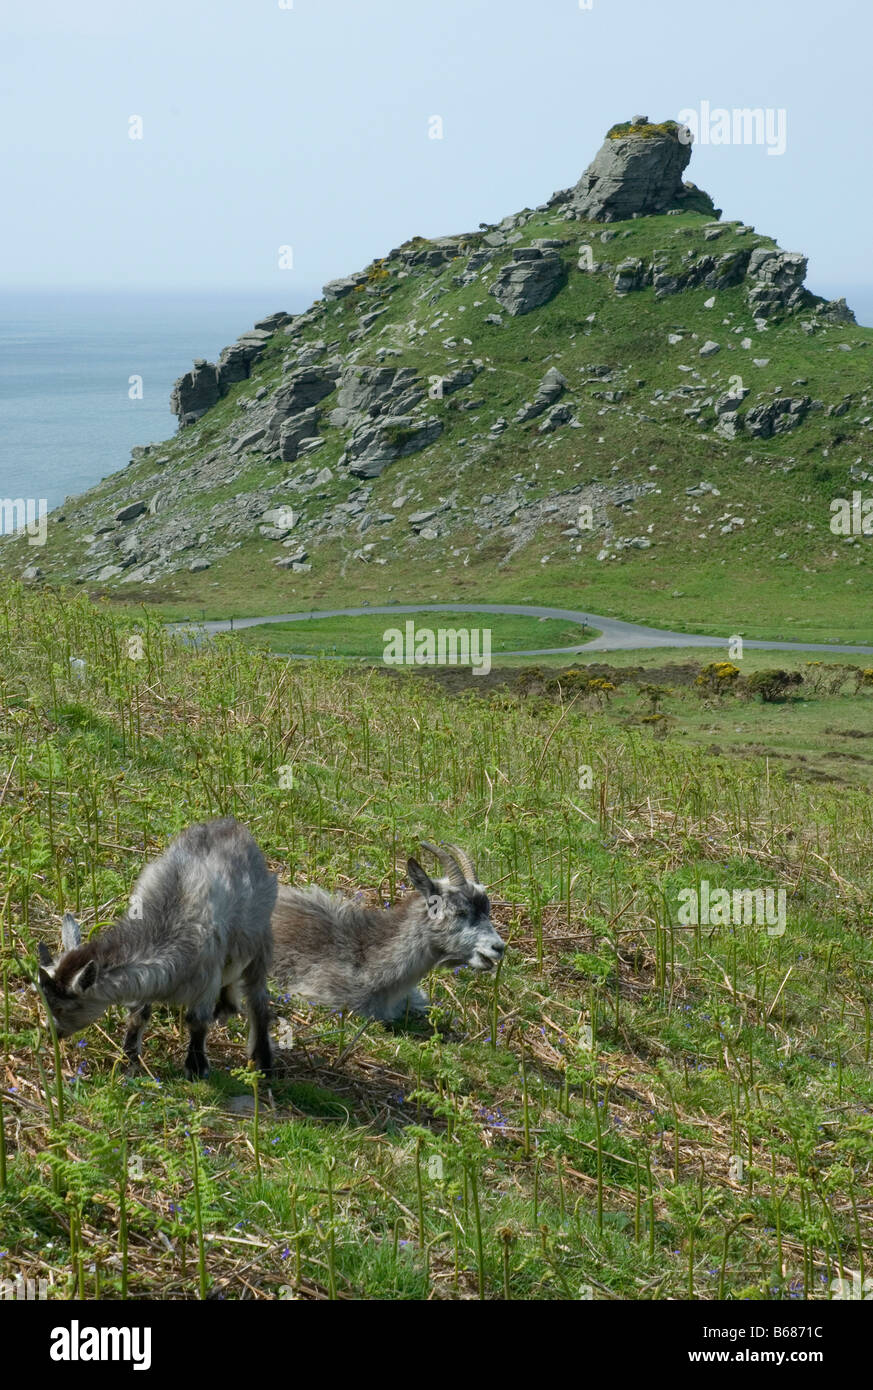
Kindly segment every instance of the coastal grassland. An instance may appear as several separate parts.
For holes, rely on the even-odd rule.
[[[451,695],[427,680],[316,662],[280,662],[229,637],[192,650],[150,618],[7,586],[0,599],[0,911],[3,1147],[0,1158],[0,1276],[52,1279],[51,1297],[501,1299],[827,1299],[837,1278],[862,1280],[871,1272],[871,909],[873,824],[867,793],[795,783],[761,760],[711,756],[669,731],[662,739],[615,723],[580,699],[531,698],[498,688],[484,698]],[[179,1020],[157,1014],[145,1045],[146,1078],[123,1078],[117,1013],[55,1051],[33,990],[38,940],[56,944],[61,907],[76,910],[90,933],[122,909],[137,871],[188,821],[232,813],[249,825],[281,876],[391,900],[403,888],[404,862],[420,838],[459,840],[475,855],[509,948],[498,978],[453,973],[433,977],[430,1023],[389,1030],[276,998],[279,1073],[269,1086],[241,1070],[244,1031],[234,1022],[211,1037],[212,1077],[194,1085],[182,1081]],[[680,926],[677,894],[704,881],[729,888],[785,888],[787,930]]]

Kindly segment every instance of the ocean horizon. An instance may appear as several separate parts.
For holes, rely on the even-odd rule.
[[[262,317],[278,309],[299,310],[312,301],[280,303],[274,290],[195,292],[2,290],[0,294],[0,496],[45,498],[49,509],[95,485],[100,479],[127,466],[132,447],[170,438],[177,429],[168,401],[173,383],[199,357],[215,360],[219,352]],[[130,377],[142,378],[142,399],[130,399]]]

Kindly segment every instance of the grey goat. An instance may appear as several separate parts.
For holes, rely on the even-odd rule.
[[[429,1006],[427,998],[416,985],[435,966],[469,966],[482,972],[493,968],[504,955],[505,945],[491,921],[489,900],[469,857],[455,845],[439,849],[424,842],[423,846],[441,862],[446,876],[433,881],[415,859],[408,859],[407,871],[416,890],[390,909],[370,909],[317,888],[299,889],[280,884],[273,920],[275,978],[288,992],[333,1009],[352,1010],[366,1017],[388,1021],[402,1018],[406,1011],[421,1012]]]
[[[39,946],[39,983],[59,1036],[64,1038],[96,1021],[112,1003],[125,1003],[130,1009],[123,1049],[133,1072],[138,1067],[142,1035],[154,1001],[185,1007],[190,1040],[185,1066],[188,1079],[209,1075],[204,1039],[214,1017],[222,1020],[239,1009],[241,987],[250,1024],[248,1054],[265,1074],[272,1066],[266,981],[272,946],[270,919],[277,895],[277,880],[248,830],[231,817],[188,827],[142,872],[131,895],[129,910],[111,929],[83,945],[79,924],[69,912],[63,916],[61,955],[55,960],[43,942]]]

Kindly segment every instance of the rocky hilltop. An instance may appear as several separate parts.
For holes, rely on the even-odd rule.
[[[805,289],[807,261],[740,221],[724,221],[708,195],[683,179],[692,148],[681,126],[637,117],[613,128],[577,183],[538,205],[461,235],[410,239],[366,267],[324,285],[323,297],[303,314],[273,313],[224,350],[215,364],[199,358],[172,388],[179,431],[174,440],[133,450],[130,466],[56,512],[38,562],[19,538],[0,547],[0,566],[37,582],[70,580],[127,596],[201,599],[216,585],[236,594],[274,592],[291,607],[308,598],[411,592],[453,573],[460,585],[474,573],[481,596],[503,576],[527,588],[552,568],[558,590],[607,562],[643,563],[645,552],[661,546],[679,567],[711,547],[747,539],[768,498],[778,497],[782,527],[761,528],[754,564],[810,551],[790,473],[817,465],[824,490],[850,487],[865,476],[857,445],[870,439],[868,331],[857,327],[844,301],[826,303]]]
[[[682,176],[691,158],[691,142],[687,130],[672,120],[656,126],[644,116],[636,116],[630,122],[612,127],[598,153],[573,189],[553,197],[552,204],[565,204],[578,219],[610,222],[638,216],[693,209],[715,217],[721,217],[708,195],[698,190],[694,184],[683,182]]]

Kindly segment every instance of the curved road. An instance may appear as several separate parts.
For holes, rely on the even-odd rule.
[[[557,619],[590,626],[600,630],[600,635],[588,643],[569,647],[549,648],[499,653],[501,658],[558,655],[665,647],[719,647],[727,645],[728,638],[668,631],[621,621],[600,615],[555,607],[518,604],[446,603],[351,607],[257,617],[169,625],[173,631],[198,631],[207,635],[254,626],[342,616],[354,617],[374,614],[394,616],[430,612],[485,613]],[[744,639],[744,647],[755,649],[873,655],[873,645],[822,644]]]

